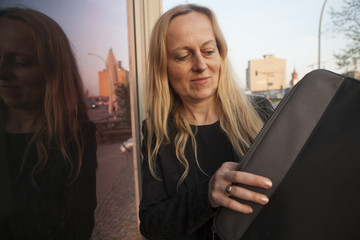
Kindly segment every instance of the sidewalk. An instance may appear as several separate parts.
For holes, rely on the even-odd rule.
[[[135,203],[134,180],[132,153],[122,153],[120,150],[120,146],[125,139],[124,139],[109,145],[104,144],[98,145],[97,154],[98,165],[97,174],[97,207],[95,211],[95,225],[92,238],[94,240],[142,240],[141,236],[138,230],[137,221],[137,216]]]

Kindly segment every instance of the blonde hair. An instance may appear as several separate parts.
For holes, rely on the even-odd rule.
[[[161,180],[156,174],[156,159],[159,149],[162,144],[170,143],[168,128],[169,114],[173,115],[172,119],[177,131],[174,144],[178,161],[184,166],[184,171],[178,183],[178,187],[183,182],[189,171],[189,163],[185,155],[185,147],[190,137],[198,167],[196,142],[194,134],[188,121],[182,117],[182,103],[180,97],[171,88],[168,81],[167,66],[166,38],[169,24],[174,17],[184,15],[194,11],[204,14],[211,20],[215,36],[221,59],[219,79],[219,83],[217,91],[217,109],[219,109],[219,120],[221,128],[226,134],[238,156],[243,156],[245,148],[249,147],[262,126],[262,122],[251,103],[240,88],[235,79],[229,62],[227,56],[227,45],[218,23],[214,14],[211,10],[205,7],[193,4],[186,4],[177,6],[164,13],[158,20],[153,29],[149,48],[148,61],[146,106],[147,116],[146,124],[147,130],[146,142],[148,163],[151,173],[156,179]]]
[[[37,11],[31,9],[15,8],[0,9],[0,18],[7,18],[24,22],[30,29],[34,38],[38,61],[45,80],[45,93],[42,102],[41,116],[38,120],[38,126],[34,133],[32,138],[25,151],[24,158],[24,162],[30,150],[30,146],[34,146],[38,157],[38,160],[32,170],[32,179],[34,182],[34,176],[44,168],[48,160],[49,150],[54,148],[59,149],[69,167],[69,182],[73,181],[77,178],[82,164],[83,148],[83,142],[81,130],[81,124],[88,120],[87,109],[85,102],[82,80],[78,70],[77,63],[66,35],[58,24],[51,18]],[[0,99],[0,122],[3,126],[6,120],[6,107],[4,102]],[[71,156],[75,148],[77,154],[74,160]],[[69,142],[74,142],[76,146],[69,146]]]

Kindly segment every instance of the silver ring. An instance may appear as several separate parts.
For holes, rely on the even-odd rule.
[[[232,187],[232,185],[227,185],[225,189],[225,192],[230,195],[231,195]]]

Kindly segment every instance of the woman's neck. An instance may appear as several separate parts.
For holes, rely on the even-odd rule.
[[[184,116],[191,125],[208,125],[214,123],[219,120],[218,112],[216,108],[215,98],[213,101],[202,102],[196,103],[191,103],[191,104],[183,102],[184,108]]]
[[[10,133],[29,133],[34,132],[35,129],[39,119],[39,113],[36,111],[30,110],[32,111],[23,110],[19,109],[9,108],[8,110],[8,114],[7,119],[5,125],[5,131],[9,132]]]

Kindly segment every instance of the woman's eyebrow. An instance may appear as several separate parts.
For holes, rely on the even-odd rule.
[[[211,43],[216,43],[216,41],[212,39],[210,40],[209,40],[202,44],[201,47],[203,47]]]
[[[182,46],[178,47],[174,49],[170,50],[170,52],[172,52],[180,50],[191,50],[191,48],[187,46]],[[201,47],[205,47],[207,45],[212,43],[216,43],[216,41],[212,39],[211,39],[207,41],[202,44]]]

